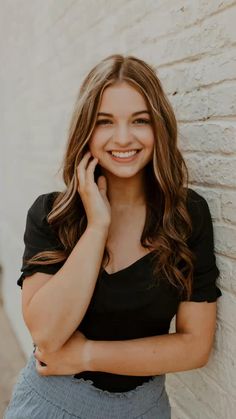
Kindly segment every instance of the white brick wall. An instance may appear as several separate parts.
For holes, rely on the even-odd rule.
[[[25,0],[0,1],[0,47],[1,55],[0,78],[0,128],[1,132],[0,161],[1,220],[0,257],[4,272],[3,292],[6,309],[25,352],[29,354],[32,350],[30,336],[24,325],[20,312],[21,291],[16,286],[23,249],[22,239],[27,209],[37,195],[61,187],[60,178],[57,173],[64,149],[69,120],[80,82],[91,66],[104,57],[115,52],[137,55],[153,64],[174,107],[179,123],[179,145],[185,156],[190,172],[191,186],[205,196],[210,206],[214,224],[216,257],[221,274],[218,279],[223,295],[218,301],[216,338],[209,363],[202,369],[167,375],[167,387],[172,407],[172,419],[234,419],[236,409],[236,328],[235,324],[236,308],[236,214],[236,191],[235,184],[236,162],[236,85],[235,81],[236,67],[236,1],[204,0],[98,0],[74,1],[36,0],[32,2]]]

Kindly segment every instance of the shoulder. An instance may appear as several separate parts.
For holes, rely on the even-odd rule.
[[[197,211],[206,205],[207,205],[207,200],[200,194],[194,190],[190,188],[188,188],[187,191],[187,205],[190,211],[193,210]]]
[[[188,187],[187,192],[187,198],[186,203],[187,209],[189,213],[193,220],[196,219],[199,221],[199,216],[201,219],[203,215],[209,213],[209,207],[207,201],[204,197],[194,190]]]
[[[188,212],[192,222],[193,231],[192,232],[191,239],[195,239],[200,235],[208,230],[212,230],[212,220],[210,211],[207,200],[200,194],[194,190],[189,187],[187,191],[187,196],[186,205]]]
[[[42,221],[43,222],[50,211],[51,211],[53,204],[54,201],[60,192],[56,191],[52,191],[52,192],[45,193],[38,196],[33,202],[30,207],[28,211],[28,215],[31,217],[36,218]]]
[[[52,209],[54,201],[60,192],[56,191],[51,192],[42,194],[37,197],[33,202],[28,210],[27,215],[26,222],[25,237],[26,241],[28,239],[32,240],[34,236],[35,237],[43,236],[48,237],[48,239],[59,241],[58,240],[57,232],[54,225],[48,223],[47,217]]]

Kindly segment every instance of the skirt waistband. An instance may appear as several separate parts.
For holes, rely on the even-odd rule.
[[[37,373],[34,356],[32,353],[26,365],[21,371],[20,376],[25,379],[30,387],[40,396],[55,405],[66,411],[72,415],[93,418],[98,417],[98,411],[103,412],[103,417],[109,417],[109,413],[112,418],[133,417],[140,415],[140,411],[144,411],[156,403],[165,389],[165,374],[154,376],[148,381],[130,391],[117,393],[100,389],[94,386],[91,380],[78,379],[71,375],[51,376],[41,376]]]

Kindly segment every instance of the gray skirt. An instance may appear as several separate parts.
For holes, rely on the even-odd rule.
[[[11,399],[4,413],[3,419],[112,419],[171,419],[171,408],[165,386],[165,374],[154,376],[148,381],[132,390],[124,392],[111,392],[97,388],[93,385],[93,381],[81,378],[77,379],[71,375],[51,376],[40,376],[36,369],[34,356],[32,353],[26,365],[20,372],[16,383],[13,388]]]

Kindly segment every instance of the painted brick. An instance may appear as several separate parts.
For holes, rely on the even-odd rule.
[[[236,82],[236,35],[235,31],[236,11],[236,0],[147,0],[126,0],[111,1],[107,0],[30,2],[22,0],[19,8],[16,2],[1,2],[0,37],[1,56],[0,79],[1,98],[0,103],[0,131],[2,140],[0,147],[0,190],[2,199],[0,210],[0,257],[4,272],[3,283],[4,303],[13,327],[25,353],[29,355],[32,349],[30,336],[19,314],[21,294],[15,283],[19,273],[23,248],[23,234],[27,209],[38,194],[65,187],[58,172],[63,155],[71,113],[80,84],[87,73],[101,58],[113,53],[137,55],[153,65],[174,108],[179,124],[179,146],[186,160],[190,174],[190,186],[205,197],[209,205],[213,221],[216,259],[220,272],[217,282],[224,294],[217,302],[217,323],[212,353],[208,363],[204,368],[167,375],[167,387],[172,407],[172,419],[234,419],[236,408],[235,386],[236,380],[235,355],[236,278],[236,189],[235,184],[236,162],[235,158],[236,148]],[[175,331],[175,317],[170,325]]]

